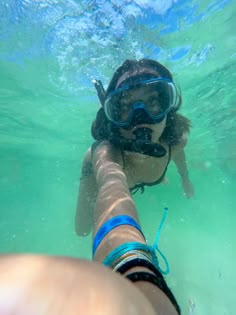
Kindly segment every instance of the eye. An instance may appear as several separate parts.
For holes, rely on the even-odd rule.
[[[154,98],[150,98],[148,101],[148,105],[149,109],[153,112],[152,113],[156,114],[160,112],[160,106],[159,101],[156,97]]]
[[[160,105],[159,104],[159,100],[156,98],[151,98],[148,100],[149,106],[154,107],[158,106],[157,107]]]
[[[154,98],[155,97],[149,98],[148,102],[151,103],[149,104],[155,106],[158,102],[158,101],[156,97]]]
[[[122,94],[122,97],[119,102],[120,107],[121,111],[129,111],[130,109],[130,105],[131,107],[130,102],[128,97],[124,98]]]
[[[125,103],[122,103],[121,106],[121,110],[125,112],[125,111],[129,111],[130,109],[130,105]]]

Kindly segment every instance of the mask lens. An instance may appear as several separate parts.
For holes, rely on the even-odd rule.
[[[157,78],[159,79],[145,81],[138,84],[129,86],[130,87],[125,86],[125,89],[120,88],[110,95],[105,102],[104,108],[108,119],[121,126],[130,124],[135,111],[140,109],[140,103],[143,103],[142,107],[145,112],[153,119],[153,123],[159,120],[160,116],[166,115],[176,104],[177,96],[177,91],[175,85],[169,79]],[[135,99],[135,93],[134,89],[139,89],[139,88],[143,89],[140,98],[140,92],[137,99]]]
[[[126,99],[123,94],[114,95],[105,102],[105,104],[104,108],[107,116],[111,121],[121,123],[126,123],[129,119],[129,115],[131,114],[132,110],[132,105],[134,104],[130,104],[126,102]]]
[[[146,107],[149,112],[154,116],[161,114],[162,114],[170,109],[175,105],[176,101],[176,88],[173,83],[167,81],[161,80],[158,81],[150,84],[146,85],[151,88],[153,92],[152,97],[145,102]]]

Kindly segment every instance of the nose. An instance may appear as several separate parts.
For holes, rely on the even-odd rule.
[[[146,120],[145,117],[147,115],[144,109],[136,109],[133,114],[133,118],[132,120],[135,126],[136,125],[145,123]]]
[[[136,101],[138,102],[135,102],[133,106],[133,110],[144,109],[145,108],[145,104],[141,101]]]

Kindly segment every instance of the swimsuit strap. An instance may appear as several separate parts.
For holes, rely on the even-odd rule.
[[[137,184],[133,187],[130,189],[131,194],[133,195],[139,191],[140,189],[140,193],[143,194],[145,190],[145,185],[147,184],[143,183],[138,183],[140,184]]]
[[[136,193],[136,192],[140,190],[141,194],[143,194],[145,189],[145,186],[152,186],[160,184],[163,180],[165,176],[167,169],[171,159],[171,145],[169,145],[168,148],[169,148],[169,152],[167,164],[163,173],[160,178],[152,183],[140,183],[135,185],[134,187],[130,188],[130,191],[132,195]]]

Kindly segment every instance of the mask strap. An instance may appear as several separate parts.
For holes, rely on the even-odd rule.
[[[104,105],[105,97],[105,95],[106,93],[102,83],[100,80],[93,79],[92,82],[93,82],[97,92],[97,94],[102,106]]]
[[[175,84],[174,85],[176,92],[174,107],[174,108],[176,112],[179,108],[180,101],[181,99],[181,91],[179,86]]]

